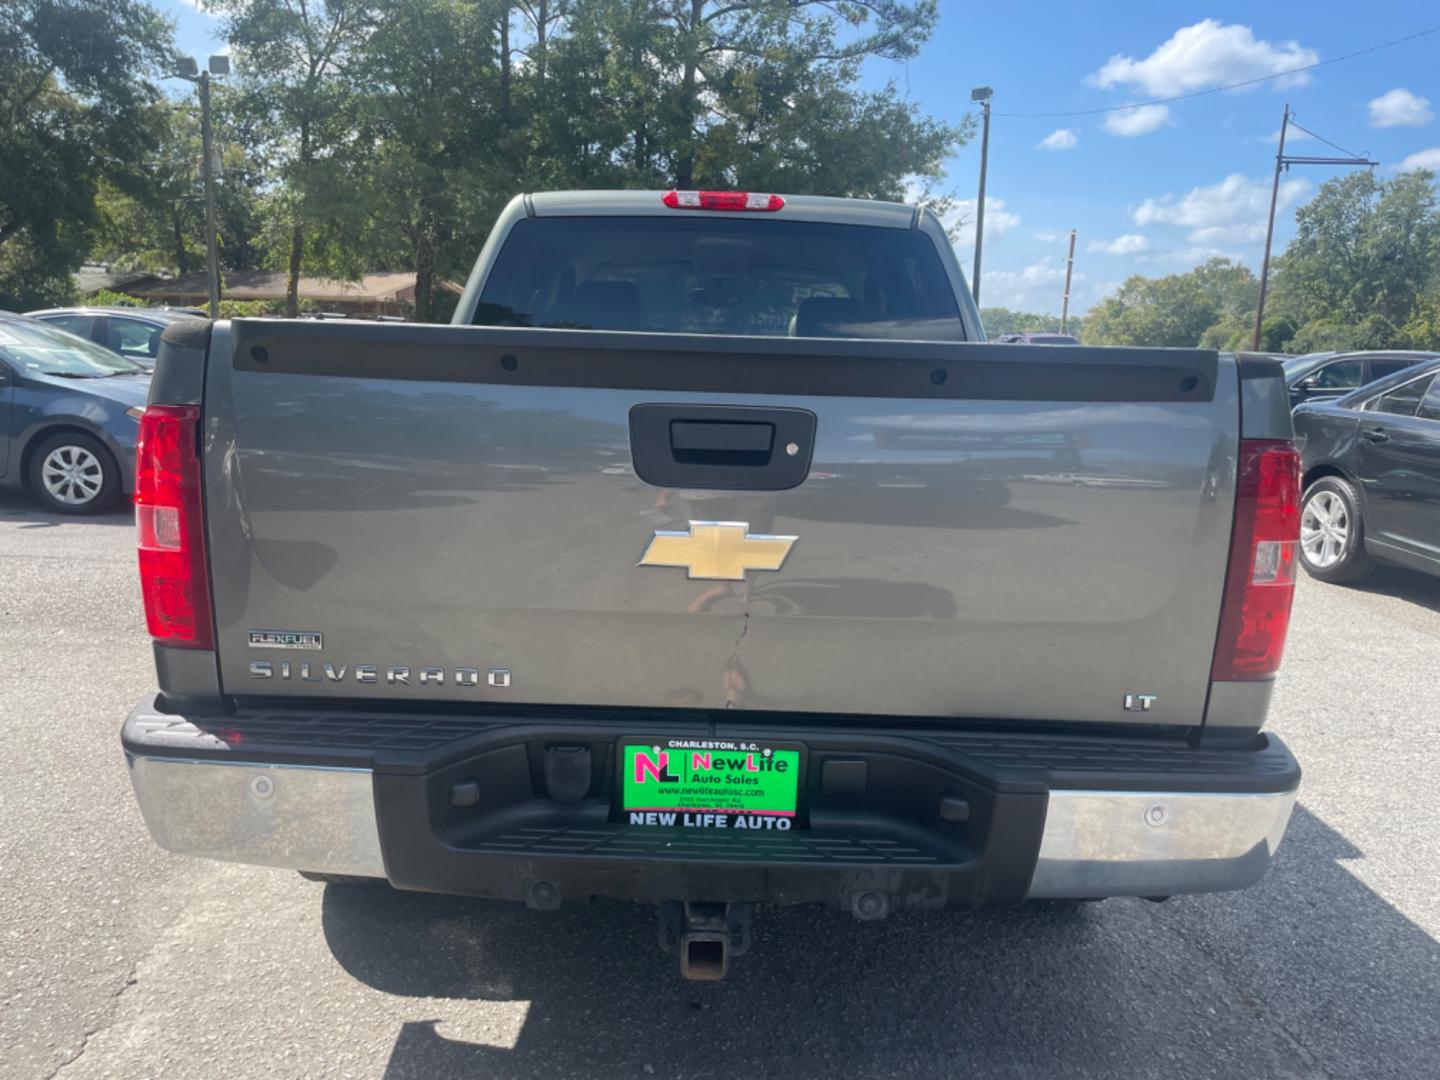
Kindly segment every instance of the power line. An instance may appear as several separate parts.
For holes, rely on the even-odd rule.
[[[1409,35],[1329,59],[1276,72],[1271,74],[1198,91],[1139,102],[1101,108],[1066,111],[994,113],[995,117],[1018,118],[1057,118],[1086,116],[1128,111],[1147,106],[1166,104],[1251,86],[1363,56],[1440,32],[1439,25]]]

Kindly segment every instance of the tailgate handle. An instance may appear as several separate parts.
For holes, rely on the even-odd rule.
[[[808,474],[815,440],[816,418],[814,412],[798,408],[645,403],[633,406],[630,412],[630,444],[633,468],[639,478],[655,486],[699,489],[775,491],[797,487]]]
[[[670,447],[677,461],[707,461],[760,465],[768,462],[774,441],[775,426],[771,423],[698,420],[672,420],[670,424]]]

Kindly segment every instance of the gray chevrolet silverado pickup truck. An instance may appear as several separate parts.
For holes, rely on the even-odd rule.
[[[520,900],[540,910],[604,895],[657,904],[662,938],[691,977],[717,977],[746,944],[752,904],[821,902],[871,921],[897,910],[1229,890],[1254,883],[1267,869],[1293,809],[1300,769],[1280,740],[1262,729],[1287,629],[1295,572],[1298,470],[1281,367],[1210,351],[988,344],[941,223],[924,209],[862,201],[712,192],[590,192],[518,196],[501,214],[448,327],[256,320],[177,325],[166,332],[141,433],[136,499],[140,571],[160,686],[125,721],[122,740],[139,806],[156,842],[174,852],[296,870],[337,883],[380,878],[399,888]]]

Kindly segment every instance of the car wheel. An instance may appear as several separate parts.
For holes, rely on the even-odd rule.
[[[68,514],[98,513],[110,509],[119,496],[121,483],[119,468],[108,450],[94,437],[78,432],[61,432],[43,439],[31,455],[28,478],[30,491],[50,510]]]
[[[1339,477],[1330,476],[1319,479],[1306,490],[1301,504],[1300,545],[1301,562],[1311,576],[1329,583],[1356,582],[1370,575],[1377,565],[1364,549],[1363,519],[1357,492],[1349,482]]]

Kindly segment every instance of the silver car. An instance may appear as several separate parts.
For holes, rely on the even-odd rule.
[[[91,341],[148,369],[153,370],[162,332],[174,322],[205,317],[190,309],[113,307],[68,307],[40,310],[28,313],[31,317],[61,328]]]

